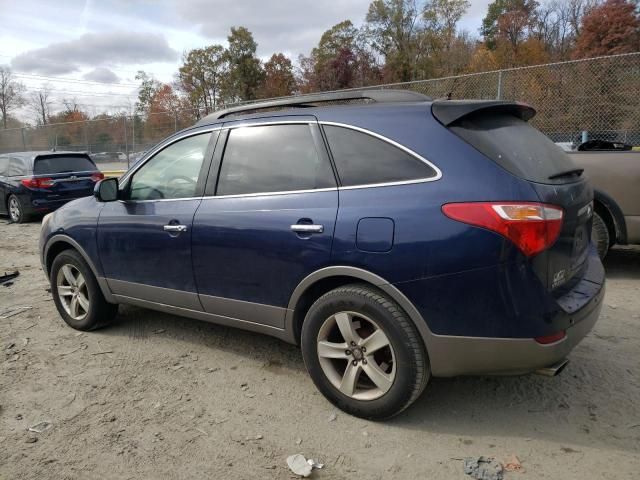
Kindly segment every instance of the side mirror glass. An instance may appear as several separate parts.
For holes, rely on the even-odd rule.
[[[101,202],[110,202],[114,201],[118,199],[118,178],[106,178],[96,183],[94,190],[94,195],[97,200]]]

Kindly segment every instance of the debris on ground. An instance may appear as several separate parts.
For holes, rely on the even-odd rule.
[[[28,431],[37,433],[41,433],[49,429],[53,426],[51,422],[43,421],[33,426],[28,428]]]
[[[21,274],[17,270],[9,273],[5,273],[2,275],[0,275],[0,285],[9,286],[13,284],[13,280]]]
[[[25,443],[36,443],[38,440],[38,438],[36,437],[27,437],[25,441]]]
[[[287,460],[287,464],[290,470],[295,474],[303,477],[307,477],[311,474],[314,469],[322,469],[325,465],[315,461],[312,459],[306,459],[303,455],[299,454],[288,456]]]
[[[14,316],[24,312],[33,308],[32,306],[28,306],[24,305],[26,306],[20,306],[12,307],[3,311],[0,312],[0,319],[6,319]]]
[[[468,457],[464,458],[464,473],[477,480],[502,480],[504,475],[504,470],[502,465],[492,457],[479,456],[481,457]]]
[[[335,421],[337,418],[337,417],[336,413],[332,413],[328,418],[328,421],[331,422]]]
[[[525,471],[520,461],[516,455],[511,455],[504,461],[504,470],[510,472],[518,472],[522,473]]]

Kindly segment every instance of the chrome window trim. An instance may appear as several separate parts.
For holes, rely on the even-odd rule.
[[[323,126],[325,125],[346,128],[366,134],[383,141],[401,150],[426,164],[436,172],[435,176],[425,178],[408,180],[357,185],[349,186],[340,186],[338,190],[347,190],[391,186],[414,184],[436,181],[442,178],[442,172],[436,165],[409,148],[385,136],[364,128],[338,122],[324,121],[318,123]]]
[[[277,195],[296,194],[310,193],[321,192],[336,191],[339,189],[336,187],[332,187],[328,188],[315,189],[295,190],[287,191],[267,192],[263,192],[247,194],[222,195],[218,196],[205,196],[201,198],[204,200],[230,198],[252,197],[271,196]]]
[[[174,139],[171,143],[165,144],[159,144],[150,151],[145,161],[136,166],[131,170],[127,171],[119,180],[119,185],[125,185],[129,180],[131,176],[135,173],[160,151],[165,149],[179,141],[192,136],[209,133],[223,129],[223,126],[216,126],[209,129],[203,129],[196,132],[188,132]],[[170,201],[174,199],[166,199]]]

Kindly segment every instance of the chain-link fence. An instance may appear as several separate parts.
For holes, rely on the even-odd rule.
[[[529,103],[539,112],[532,122],[555,142],[578,143],[584,137],[620,141],[636,146],[640,145],[640,53],[621,55],[510,69],[427,80],[367,87],[371,89],[407,89],[423,93],[433,98],[514,100]],[[170,134],[192,125],[205,112],[192,110],[169,113],[155,113],[144,116],[137,115],[103,116],[87,121],[0,130],[0,153],[30,150],[66,150],[89,151],[98,163],[117,162],[121,164],[134,162],[149,148]]]

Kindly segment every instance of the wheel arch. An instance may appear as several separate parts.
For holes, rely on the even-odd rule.
[[[43,264],[47,278],[50,278],[51,267],[56,256],[65,250],[71,249],[77,251],[82,257],[88,265],[92,272],[106,300],[111,303],[116,303],[109,288],[105,278],[101,276],[93,261],[79,243],[67,235],[57,234],[50,238],[47,242],[43,252]]]
[[[415,307],[403,293],[383,278],[369,271],[355,267],[347,266],[333,266],[320,269],[309,275],[299,283],[290,298],[285,319],[285,330],[291,343],[299,344],[302,324],[309,308],[323,294],[337,287],[356,282],[369,284],[386,294],[402,307],[417,328],[428,353],[433,335],[424,319]]]
[[[594,210],[604,221],[608,228],[611,240],[611,244],[627,244],[627,232],[623,212],[615,200],[609,195],[599,190],[594,190]]]

